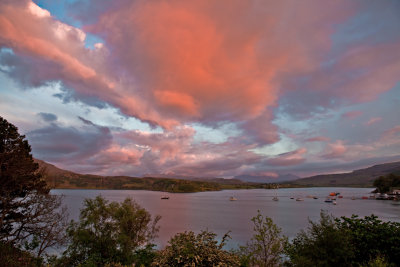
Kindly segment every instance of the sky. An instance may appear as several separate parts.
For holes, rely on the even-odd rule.
[[[140,176],[161,175],[229,178],[242,175],[277,177],[288,173],[303,177],[316,174],[346,172],[376,164],[400,160],[400,1],[346,0],[325,1],[313,0],[254,1],[228,0],[213,1],[113,0],[1,0],[0,5],[0,116],[17,126],[21,134],[26,135],[34,156],[62,168],[81,173]]]

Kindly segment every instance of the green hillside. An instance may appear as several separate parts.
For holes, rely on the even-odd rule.
[[[400,174],[400,162],[394,162],[390,163],[375,165],[368,168],[356,170],[350,173],[349,173],[318,175],[310,177],[298,179],[298,180],[287,182],[286,184],[298,185],[302,186],[335,187],[373,187],[373,181],[380,176],[383,176],[392,173],[396,174]]]
[[[190,180],[167,178],[147,177],[143,178],[124,176],[102,176],[96,175],[80,174],[60,169],[53,165],[37,159],[35,160],[43,171],[47,183],[51,188],[62,189],[119,189],[160,191],[180,193],[187,192],[216,191],[226,189],[243,189],[266,188],[270,185],[262,184],[241,182],[241,181],[234,179],[217,179],[219,178],[208,180]]]
[[[271,184],[259,183],[243,182],[237,179],[226,179],[218,178],[208,179],[204,178],[200,179],[182,179],[170,178],[148,177],[143,178],[124,176],[104,176],[84,174],[80,174],[60,169],[53,165],[40,160],[36,160],[44,171],[44,176],[48,184],[51,188],[66,189],[118,189],[147,190],[171,192],[189,192],[216,191],[226,189],[241,189],[270,188],[275,186]],[[373,182],[376,178],[392,173],[400,175],[400,162],[395,162],[377,165],[368,168],[356,170],[350,173],[318,175],[287,182],[280,183],[280,188],[287,187],[373,187]]]

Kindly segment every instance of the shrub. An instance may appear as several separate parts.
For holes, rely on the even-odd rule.
[[[228,233],[225,235],[220,243],[215,240],[216,234],[208,231],[203,231],[196,235],[194,232],[190,231],[189,232],[179,233],[172,237],[167,247],[161,251],[160,251],[153,264],[153,266],[211,266],[239,266],[239,259],[237,256],[230,252],[223,250],[226,241],[229,237]]]

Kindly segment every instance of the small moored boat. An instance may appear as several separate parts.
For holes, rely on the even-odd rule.
[[[238,200],[234,197],[232,196],[228,199],[231,201],[235,201]]]
[[[166,200],[170,199],[169,198],[169,196],[162,196],[161,199]]]

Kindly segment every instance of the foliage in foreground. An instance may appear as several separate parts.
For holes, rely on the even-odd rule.
[[[67,233],[71,241],[61,260],[59,261],[59,265],[64,266],[102,266],[108,263],[118,262],[124,264],[131,264],[136,262],[141,255],[151,255],[152,248],[150,241],[154,239],[159,229],[157,223],[160,219],[159,215],[152,219],[150,214],[129,197],[123,203],[113,202],[110,203],[102,197],[99,196],[94,199],[86,199],[84,207],[81,211],[79,223],[72,221],[67,230]]]
[[[290,260],[286,262],[286,266],[351,266],[354,253],[351,246],[350,237],[339,229],[333,217],[321,212],[321,217],[319,222],[309,221],[309,226],[307,230],[303,230],[299,233],[297,235],[292,242],[287,245],[285,251]]]
[[[15,267],[33,267],[42,266],[42,262],[43,262],[41,258],[33,256],[31,253],[22,250],[13,246],[12,244],[0,242],[0,266]]]
[[[287,266],[397,266],[400,262],[400,223],[392,222],[383,222],[373,215],[360,218],[354,215],[350,218],[346,217],[336,218],[329,216],[322,211],[319,223],[310,221],[310,225],[307,231],[301,231],[295,238],[292,243],[287,244],[285,251],[288,257]]]
[[[196,235],[192,232],[179,233],[172,238],[166,248],[158,252],[154,250],[151,242],[158,232],[157,224],[159,217],[152,219],[150,214],[131,199],[126,199],[123,203],[109,202],[101,197],[85,200],[85,206],[81,211],[80,222],[71,222],[68,228],[69,246],[60,259],[54,257],[49,261],[52,266],[121,266],[126,265],[151,266],[281,266],[282,251],[287,256],[285,266],[368,266],[385,267],[400,265],[400,223],[380,221],[373,215],[362,218],[355,216],[336,219],[322,212],[319,223],[310,221],[309,229],[300,232],[290,244],[285,238],[280,236],[280,229],[267,217],[263,217],[260,213],[252,219],[254,226],[254,234],[251,240],[237,252],[229,252],[222,249],[228,237],[226,234],[220,243],[215,240],[216,234],[205,230]],[[24,136],[19,135],[17,128],[0,116],[0,266],[43,266],[43,255],[47,248],[61,246],[65,240],[65,220],[67,215],[61,205],[61,197],[49,195],[49,189],[43,179],[43,173],[33,161],[30,147]],[[385,192],[400,185],[399,177],[395,175],[388,175],[377,180],[375,184],[380,192]],[[177,188],[164,180],[159,186]],[[184,185],[183,191],[194,190]]]
[[[0,117],[0,238],[3,248],[14,248],[12,255],[19,252],[22,246],[25,250],[33,252],[37,257],[41,257],[47,248],[61,246],[65,240],[65,233],[66,219],[68,215],[61,206],[61,196],[54,196],[49,194],[49,189],[43,179],[43,171],[38,169],[38,164],[34,163],[31,153],[31,148],[24,136],[19,134],[17,127]],[[21,255],[28,255],[21,252]]]
[[[253,235],[250,241],[244,246],[240,247],[238,253],[241,258],[241,266],[250,266],[269,267],[281,265],[285,245],[287,242],[287,238],[281,235],[281,229],[274,224],[272,219],[268,217],[264,217],[259,210],[257,215],[250,220],[253,222]]]
[[[222,249],[230,235],[225,234],[220,243],[215,240],[216,234],[208,231],[203,231],[196,235],[194,232],[190,231],[189,232],[179,233],[172,237],[167,247],[160,251],[153,264],[153,266],[239,266],[239,257],[232,253]]]
[[[351,248],[354,252],[354,257],[353,262],[361,264],[367,264],[369,260],[384,257],[388,262],[400,264],[400,223],[396,222],[384,222],[378,219],[378,217],[373,215],[362,218],[357,218],[359,217],[354,215],[350,218],[344,217],[340,219],[336,219],[336,223],[339,229],[348,236],[349,236],[351,244]]]

